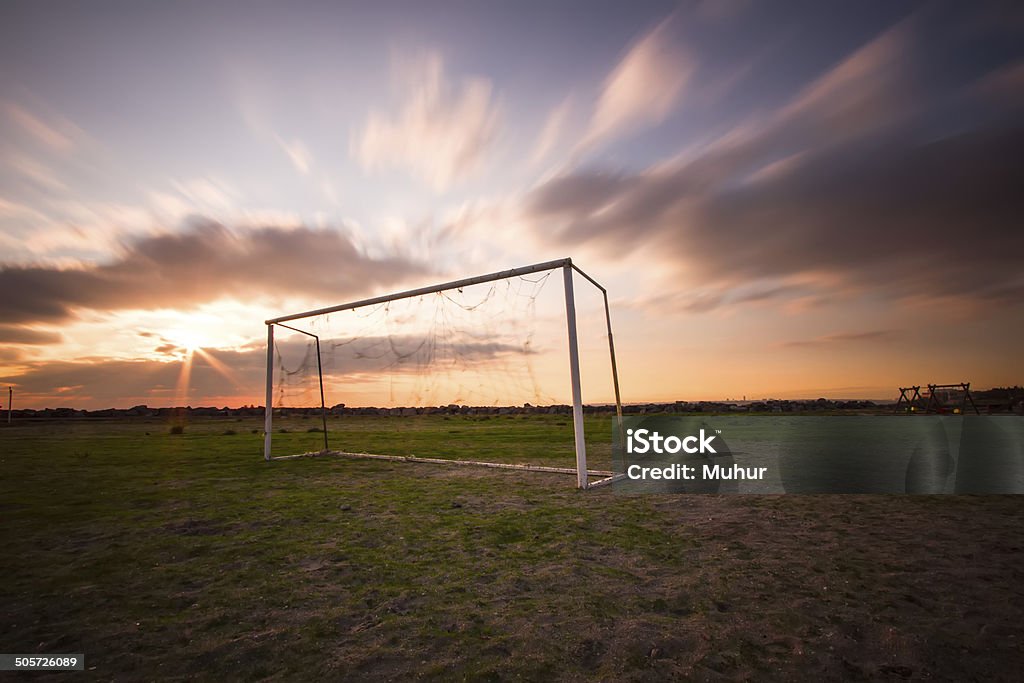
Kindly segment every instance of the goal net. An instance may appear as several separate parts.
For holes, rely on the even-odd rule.
[[[606,290],[567,259],[563,259],[280,317],[268,321],[267,392],[264,456],[268,460],[328,454],[496,467],[574,474],[581,489],[610,477],[610,471],[587,469],[581,384],[580,339],[583,343],[584,372],[602,364],[604,380],[611,359],[608,413],[621,411]],[[499,446],[489,442],[483,429],[474,437],[474,423],[494,419],[544,420],[563,426],[567,441],[563,450],[557,443],[546,458],[527,457],[517,452],[518,438]],[[454,446],[428,456],[415,452],[417,430],[401,428],[403,417],[429,421],[435,438],[450,440]],[[368,441],[352,431],[368,421],[353,416],[390,420],[395,434],[405,433],[405,439]]]

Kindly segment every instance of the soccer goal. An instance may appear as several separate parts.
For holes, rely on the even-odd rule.
[[[577,487],[584,489],[610,483],[612,471],[588,469],[581,381],[580,345],[574,273],[595,290],[594,312],[603,307],[603,315],[590,314],[585,322],[601,321],[600,343],[606,338],[615,413],[621,419],[622,411],[607,289],[566,258],[273,318],[267,321],[266,401],[264,444],[266,461],[326,455],[452,465],[466,465],[575,475]],[[555,394],[570,397],[576,467],[500,462],[489,459],[423,457],[382,452],[368,453],[346,448],[331,430],[332,419],[344,414],[413,415],[425,412],[475,413],[474,405],[508,405],[513,397],[522,402],[522,410],[541,411],[544,402],[553,403]],[[279,419],[300,414],[306,420],[315,415],[318,425],[307,430],[317,441],[314,447],[275,456],[272,450],[275,410]],[[550,363],[550,345],[537,344],[535,330],[538,317],[551,328],[563,324],[568,353],[568,393],[564,386],[552,388],[544,384],[565,371],[554,372],[547,364],[538,372],[537,363]],[[542,298],[551,275],[562,272],[564,305]],[[390,407],[358,408],[386,402]],[[547,307],[538,312],[538,301],[547,302]],[[597,334],[590,334],[591,349]]]

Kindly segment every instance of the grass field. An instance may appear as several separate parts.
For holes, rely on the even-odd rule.
[[[85,653],[92,679],[365,679],[580,680],[903,678],[953,680],[1015,680],[1024,668],[1024,500],[1020,497],[776,496],[623,496],[606,489],[579,493],[568,476],[328,458],[265,463],[257,421],[212,420],[188,423],[179,435],[161,421],[36,423],[0,428],[0,524],[4,548],[0,562],[0,653]],[[333,419],[340,447],[373,452],[571,464],[571,425],[560,416],[473,418],[439,417]],[[291,420],[274,436],[280,453],[317,448],[316,421]],[[608,466],[607,419],[588,423],[593,467]],[[55,681],[80,674],[34,674]]]

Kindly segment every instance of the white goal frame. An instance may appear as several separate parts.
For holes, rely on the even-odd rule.
[[[612,483],[613,472],[588,470],[587,465],[573,278],[575,271],[601,291],[603,297],[617,417],[621,420],[622,409],[607,289],[573,263],[570,257],[546,262],[357,301],[283,316],[267,320],[267,358],[264,451],[265,460],[278,460],[321,455],[341,455],[353,457],[459,465],[472,465],[542,472],[576,474],[578,488],[585,489]],[[334,451],[328,449],[326,416],[319,339],[315,334],[284,324],[306,318],[455,289],[560,268],[563,274],[568,342],[576,464],[576,469],[552,467],[427,458]],[[324,436],[324,449],[318,452],[271,457],[273,414],[274,329],[276,325],[313,337],[316,342]],[[601,477],[592,483],[589,477]]]

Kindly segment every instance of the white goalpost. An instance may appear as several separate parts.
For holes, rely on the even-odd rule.
[[[613,472],[601,470],[588,470],[584,426],[582,393],[580,377],[580,359],[573,274],[577,273],[600,291],[603,300],[616,414],[621,419],[622,409],[607,289],[574,264],[570,257],[410,290],[278,317],[264,321],[267,328],[266,402],[265,407],[264,460],[280,460],[321,455],[335,455],[412,462],[480,466],[540,472],[575,474],[578,488],[585,489],[612,483]],[[565,317],[568,347],[576,468],[551,467],[538,465],[516,464],[365,453],[356,453],[329,449],[327,414],[324,390],[324,371],[321,355],[321,340],[318,334],[298,327],[300,321],[339,312],[389,304],[396,301],[457,290],[460,294],[463,288],[540,273],[562,270],[565,306]],[[313,339],[319,384],[320,410],[323,428],[323,450],[291,455],[273,456],[271,451],[273,423],[275,327],[280,327]]]

